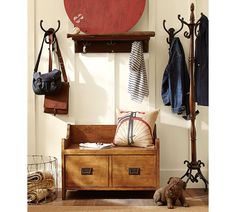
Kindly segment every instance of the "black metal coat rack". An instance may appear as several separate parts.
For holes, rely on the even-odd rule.
[[[187,177],[186,184],[190,179],[193,183],[195,182],[197,183],[199,177],[205,184],[205,188],[207,191],[208,187],[208,182],[201,172],[201,167],[206,165],[200,160],[197,160],[196,145],[196,132],[195,121],[196,117],[195,108],[195,92],[194,69],[195,58],[194,53],[194,37],[198,35],[197,30],[200,23],[200,18],[195,24],[194,8],[194,4],[192,3],[190,7],[191,14],[190,15],[190,23],[188,23],[179,15],[178,14],[178,18],[181,23],[181,26],[179,30],[175,31],[175,29],[170,27],[168,31],[165,25],[166,20],[163,21],[163,26],[165,30],[168,34],[169,36],[167,39],[167,43],[170,44],[177,33],[178,33],[182,30],[184,25],[185,25],[189,28],[189,32],[187,31],[184,32],[184,37],[190,39],[190,45],[188,61],[188,65],[190,80],[190,91],[189,102],[190,110],[191,130],[191,162],[187,160],[184,161],[184,164],[187,164],[187,170],[185,174],[180,178],[182,179],[186,177]],[[193,171],[197,171],[195,175],[192,174]],[[203,15],[202,12],[201,15]]]

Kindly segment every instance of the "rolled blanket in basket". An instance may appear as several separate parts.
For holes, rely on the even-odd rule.
[[[46,171],[34,171],[36,172],[29,173],[27,177],[27,180],[28,184],[33,183],[37,183],[43,181],[45,179],[53,179],[53,175],[50,172]]]
[[[51,191],[54,191],[55,189],[55,183],[53,179],[46,179],[40,182],[34,183],[32,183],[28,184],[28,191],[30,191],[40,189],[47,189]]]
[[[46,179],[53,179],[53,177],[51,173],[47,171],[37,171],[35,172],[29,173],[27,177],[27,180],[28,184],[32,183],[36,183],[41,182]]]
[[[38,202],[42,200],[47,197],[49,193],[47,189],[35,189],[37,190],[33,190],[29,192],[28,193],[27,195],[28,203]]]
[[[27,184],[28,194],[27,192],[28,198],[28,203],[38,202],[41,200],[45,199],[49,196],[56,192],[55,185],[55,181],[53,176],[50,172],[46,171],[37,171],[35,172],[29,173],[27,179],[28,180]]]

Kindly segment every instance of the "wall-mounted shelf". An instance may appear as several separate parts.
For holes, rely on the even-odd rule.
[[[72,38],[75,44],[75,53],[123,53],[130,52],[131,50],[131,46],[133,41],[142,41],[143,43],[143,52],[148,52],[149,50],[149,43],[150,37],[154,37],[155,36],[155,32],[151,31],[137,31],[135,32],[129,32],[113,34],[81,34],[75,35],[71,34],[67,34],[67,38]]]

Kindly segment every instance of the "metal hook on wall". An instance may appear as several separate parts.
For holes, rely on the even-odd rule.
[[[58,26],[56,30],[55,30],[52,28],[47,29],[49,30],[45,30],[42,25],[43,21],[44,20],[40,20],[40,25],[41,29],[45,32],[50,31],[50,29],[52,29],[54,30],[54,35],[60,28],[60,20],[58,20]]]
[[[45,30],[42,24],[43,22],[43,20],[40,20],[40,27],[46,34],[47,32],[47,36],[51,35],[52,33],[53,35],[53,39],[52,43],[56,42],[55,41],[54,36],[56,32],[60,29],[60,20],[58,20],[58,26],[56,30],[53,29],[55,28],[50,28],[47,30]],[[49,43],[49,39],[48,41],[46,38],[45,36],[45,42],[48,43]]]

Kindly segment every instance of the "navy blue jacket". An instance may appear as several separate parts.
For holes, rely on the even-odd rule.
[[[184,51],[181,43],[179,38],[174,38],[171,44],[169,51],[169,59],[168,64],[164,72],[162,83],[162,91],[161,91],[163,102],[166,105],[170,105],[172,110],[172,112],[180,114],[184,111],[186,111],[186,115],[190,114],[189,113],[189,84],[190,86],[189,76],[186,64]]]
[[[195,46],[195,86],[196,96],[195,100],[198,104],[199,105],[208,106],[208,71],[209,73],[208,66],[208,19],[206,16],[202,15],[200,19],[199,31],[198,36],[196,39]]]

